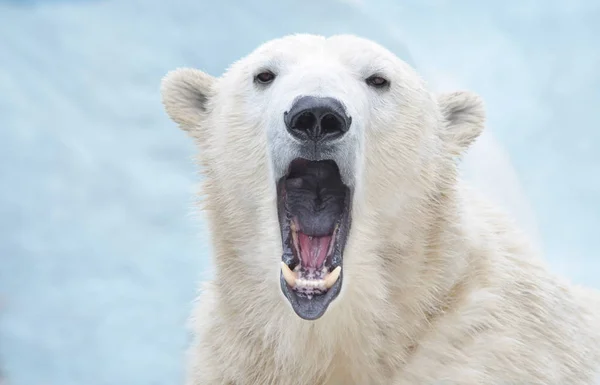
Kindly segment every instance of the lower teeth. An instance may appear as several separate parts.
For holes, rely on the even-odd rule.
[[[311,289],[326,290],[332,287],[338,281],[341,271],[341,266],[336,267],[332,272],[328,273],[325,267],[320,271],[325,275],[323,279],[308,279],[301,278],[302,274],[302,270],[296,267],[293,273],[285,262],[281,262],[282,275],[289,286],[295,289]],[[312,271],[310,275],[315,275]]]
[[[325,281],[321,280],[297,279],[296,282],[296,288],[312,288],[325,289]]]

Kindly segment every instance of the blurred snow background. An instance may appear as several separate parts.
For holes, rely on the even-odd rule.
[[[97,0],[0,1],[0,365],[9,385],[166,385],[182,383],[182,352],[188,340],[184,326],[199,278],[210,275],[209,256],[202,219],[190,215],[197,179],[191,142],[164,116],[157,87],[163,74],[179,66],[195,66],[217,76],[231,63],[268,39],[295,32],[359,34],[382,43],[416,67],[436,90],[470,89],[482,94],[488,107],[489,129],[469,155],[465,165],[467,175],[514,214],[544,249],[550,266],[577,282],[600,287],[600,267],[594,242],[600,227],[600,87],[599,2],[592,0],[513,0],[501,2],[426,0],[305,1]]]

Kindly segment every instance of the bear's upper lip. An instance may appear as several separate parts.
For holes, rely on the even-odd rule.
[[[277,182],[278,201],[278,212],[283,244],[283,252],[280,279],[281,288],[297,315],[304,319],[313,320],[321,317],[340,292],[343,278],[342,257],[350,225],[351,189],[342,183],[338,167],[333,160],[314,161],[298,158],[291,162],[288,173]]]

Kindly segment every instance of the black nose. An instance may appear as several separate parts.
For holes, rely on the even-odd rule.
[[[303,96],[296,100],[289,111],[284,113],[284,121],[289,132],[294,136],[302,140],[309,140],[317,142],[329,141],[341,137],[349,130],[352,119],[346,114],[345,109],[341,102],[336,99],[328,97],[323,97]]]

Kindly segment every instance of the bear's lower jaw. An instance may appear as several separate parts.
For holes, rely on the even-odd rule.
[[[288,174],[277,182],[278,204],[278,212],[283,244],[283,253],[281,265],[280,284],[283,293],[298,316],[307,320],[315,320],[323,315],[332,301],[339,295],[343,279],[342,262],[343,253],[350,226],[351,190],[342,183],[338,167],[333,161],[310,161],[303,159],[296,159],[290,165]]]
[[[315,320],[323,316],[331,302],[338,296],[342,286],[343,274],[339,266],[339,276],[331,288],[330,288],[321,294],[308,296],[309,295],[304,295],[292,289],[287,283],[282,273],[280,276],[280,283],[282,291],[290,303],[294,311],[300,318],[311,321],[311,320]]]

